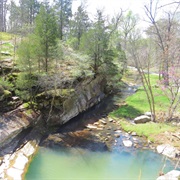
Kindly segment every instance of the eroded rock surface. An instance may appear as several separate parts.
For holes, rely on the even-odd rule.
[[[179,180],[180,176],[180,171],[176,170],[173,170],[164,175],[157,178],[157,180]]]
[[[0,147],[1,147],[8,143],[24,130],[31,126],[32,126],[36,123],[39,116],[39,114],[31,110],[27,110],[22,107],[10,112],[4,114],[0,116]]]
[[[0,167],[0,179],[7,180],[11,179],[12,180],[22,180],[25,172],[25,170],[29,164],[29,162],[37,150],[38,144],[39,143],[35,140],[34,140],[26,143],[23,147],[16,151],[12,154],[8,154],[3,157]]]
[[[179,156],[180,155],[180,151],[179,151],[174,147],[168,144],[161,144],[163,145],[158,145],[157,148],[156,147],[158,153],[162,154],[170,158],[175,158]]]
[[[54,125],[58,125],[63,124],[67,122],[71,119],[78,115],[80,113],[88,109],[96,104],[102,100],[105,96],[105,91],[106,81],[103,77],[99,76],[95,78],[91,78],[87,80],[86,80],[79,84],[69,96],[69,97],[65,99],[62,103],[62,108],[56,111],[57,112],[53,115],[51,117],[48,121],[47,124],[51,126]]]

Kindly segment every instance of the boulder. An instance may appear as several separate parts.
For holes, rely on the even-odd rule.
[[[150,122],[151,120],[151,118],[150,117],[145,115],[140,115],[142,116],[137,117],[134,119],[134,123],[138,124],[143,123]]]
[[[150,112],[146,112],[144,115],[151,117],[152,115],[152,113]]]
[[[179,180],[180,176],[180,171],[176,170],[173,170],[164,175],[157,178],[157,180]]]
[[[180,152],[174,147],[168,144],[161,144],[163,145],[158,145],[157,148],[156,147],[158,153],[162,154],[170,158],[177,158],[175,157],[179,156]]]
[[[125,147],[132,147],[133,144],[132,141],[128,140],[123,140],[123,143]]]
[[[86,126],[86,127],[90,129],[97,129],[97,126],[89,124]]]
[[[102,119],[99,120],[102,124],[106,125],[108,123]]]
[[[131,135],[133,136],[137,136],[137,133],[136,132],[132,132]]]

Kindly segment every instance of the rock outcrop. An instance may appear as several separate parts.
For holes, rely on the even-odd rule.
[[[157,178],[157,180],[179,180],[180,176],[180,171],[176,170],[173,170],[164,175]]]
[[[105,96],[105,91],[106,81],[103,77],[99,76],[98,77],[85,80],[77,86],[75,87],[74,91],[72,91],[66,99],[58,105],[53,105],[59,107],[60,104],[62,104],[61,110],[60,107],[57,112],[56,110],[56,115],[52,115],[51,118],[48,119],[47,124],[51,126],[54,125],[58,125],[66,123],[68,121],[76,116],[80,113],[88,109],[102,100]],[[56,99],[56,103],[58,101],[57,97]],[[59,98],[62,100],[62,97]]]
[[[175,158],[179,156],[180,156],[180,151],[179,151],[174,147],[168,144],[161,144],[163,145],[158,145],[156,149],[157,149],[157,152],[166,156],[170,158]]]
[[[24,175],[25,175],[25,169],[28,167],[29,163],[29,162],[37,150],[38,145],[37,147],[38,142],[37,142],[34,140],[26,143],[23,147],[16,151],[12,154],[9,154],[5,155],[1,163],[0,168],[0,179],[6,180],[10,179],[15,180],[22,180]]]
[[[24,130],[30,127],[35,125],[39,116],[40,115],[32,110],[29,110],[22,108],[24,107],[19,107],[19,108],[13,111],[6,113],[1,116],[0,117],[0,148],[11,141],[13,139]]]

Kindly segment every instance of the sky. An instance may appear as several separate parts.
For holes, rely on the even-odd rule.
[[[144,5],[148,3],[150,1],[148,0],[73,0],[73,5],[72,7],[73,13],[76,11],[78,6],[80,5],[81,1],[86,1],[87,6],[87,10],[89,14],[90,17],[94,17],[93,16],[96,12],[97,9],[104,9],[104,15],[108,15],[112,16],[120,12],[121,7],[123,11],[127,11],[131,10],[133,13],[134,14],[139,14],[139,16],[141,20],[140,26],[145,29],[149,25],[146,21],[145,23],[146,16],[144,12]],[[163,5],[166,4],[173,2],[175,0],[159,0],[159,4]],[[172,7],[170,6],[166,6],[169,8],[168,10]],[[53,0],[48,0],[51,2],[53,2]],[[14,0],[17,2],[20,0]],[[40,0],[42,1],[44,0]],[[180,0],[176,0],[178,1]]]
[[[124,10],[130,10],[130,9],[135,13],[143,12],[143,5],[145,1],[147,2],[147,0],[91,0],[87,0],[87,6],[89,11],[93,14],[96,12],[96,9],[103,8],[107,14],[111,14],[112,15],[119,12],[121,7]],[[74,0],[73,4],[74,6],[74,10],[76,9],[79,4],[80,4],[81,0]]]
[[[134,14],[138,14],[140,18],[140,24],[138,25],[144,29],[146,29],[149,25],[150,24],[145,21],[147,19],[144,10],[144,5],[149,3],[149,0],[86,0],[87,2],[87,10],[90,14],[89,15],[93,17],[93,16],[96,12],[97,9],[101,9],[104,8],[104,15],[110,15],[112,16],[120,12],[121,7],[123,11],[127,11],[127,13],[130,9],[133,13]],[[73,0],[73,12],[75,12],[80,4],[82,0]],[[172,2],[175,0],[159,0],[159,6],[167,4]],[[167,6],[168,10],[173,7],[171,6]],[[162,14],[159,10],[159,18]],[[155,1],[157,0],[153,0]]]

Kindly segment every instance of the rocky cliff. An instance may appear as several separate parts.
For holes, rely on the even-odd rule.
[[[54,100],[54,104],[53,105],[54,107],[58,107],[54,113],[48,114],[49,116],[47,119],[47,124],[51,126],[54,125],[58,125],[66,123],[68,121],[79,114],[80,113],[88,109],[99,102],[104,98],[105,94],[106,81],[103,77],[99,76],[95,78],[90,78],[83,81],[77,85],[74,89],[75,90],[68,91],[70,92],[66,94],[66,98],[62,97],[60,98],[56,97]]]
[[[40,115],[39,113],[32,111],[34,110],[30,110],[24,109],[22,106],[17,109],[13,111],[6,113],[0,116],[0,148],[8,143],[12,140],[19,134],[24,130],[25,130],[30,127],[34,126],[37,122],[38,118]]]
[[[37,98],[42,109],[40,114],[40,111],[36,112],[30,109],[27,109],[22,106],[12,111],[4,113],[3,115],[0,115],[0,148],[8,143],[24,130],[28,128],[33,127],[37,124],[40,115],[43,115],[43,120],[45,120],[46,125],[51,126],[55,126],[60,125],[65,123],[82,112],[86,110],[96,104],[103,99],[105,95],[104,90],[105,92],[106,81],[103,77],[99,76],[95,78],[89,78],[81,82],[73,89],[66,89],[60,91],[56,91],[55,95],[53,95],[54,90],[47,92],[37,96]]]

